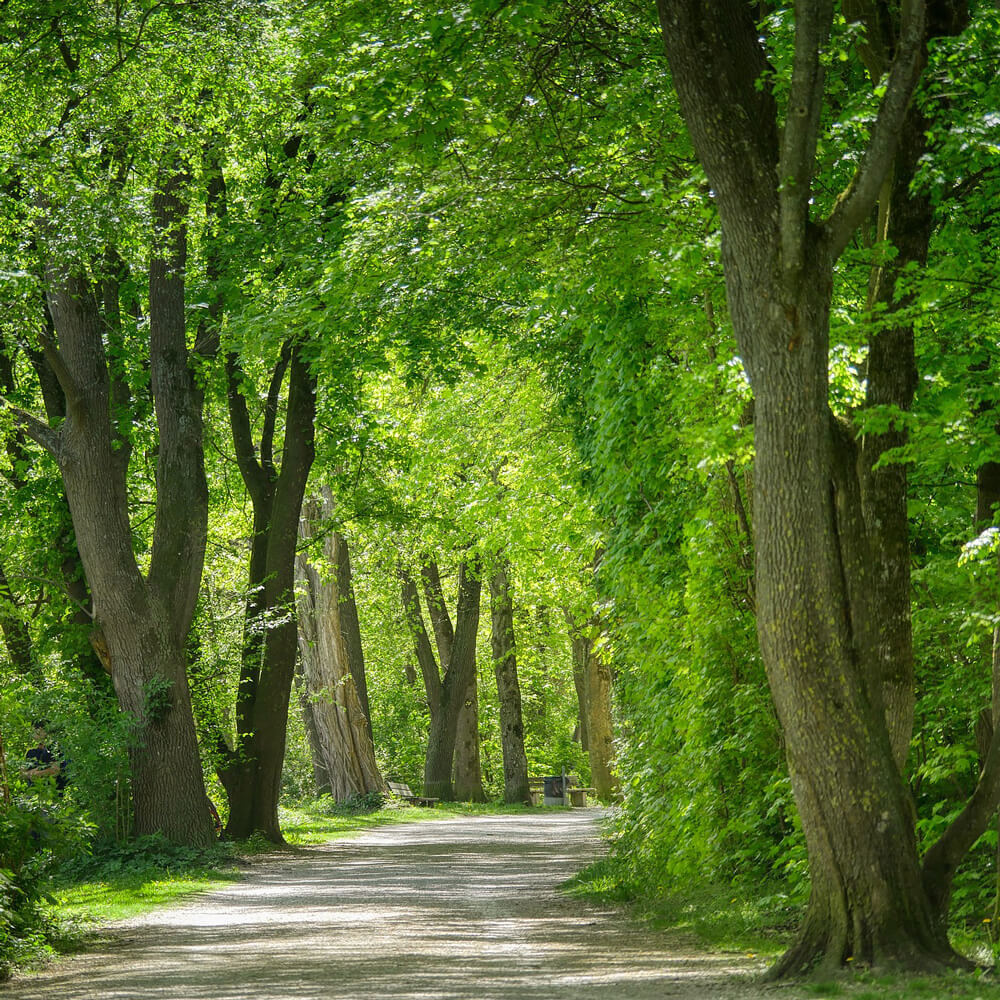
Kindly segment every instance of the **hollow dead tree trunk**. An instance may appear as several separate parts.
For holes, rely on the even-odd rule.
[[[305,550],[297,556],[300,664],[302,669],[302,704],[307,720],[318,790],[329,794],[337,801],[386,789],[376,762],[372,736],[355,678],[364,672],[363,660],[352,668],[348,636],[353,626],[345,610],[349,593],[341,591],[341,582],[349,577],[342,568],[348,561],[347,542],[339,532],[329,531],[322,539],[322,555],[330,570],[323,577]],[[321,499],[312,499],[305,506],[299,529],[300,539],[307,544],[315,541],[323,519],[333,516],[333,499],[327,490]],[[360,632],[357,637],[360,650]]]
[[[504,801],[511,804],[529,801],[528,771],[524,740],[524,729],[520,689],[518,680],[511,590],[507,565],[500,564],[490,577],[491,603],[491,641],[498,695],[504,775]]]
[[[828,345],[833,266],[857,229],[872,213],[897,154],[912,94],[923,65],[926,40],[923,4],[906,5],[885,95],[857,174],[825,220],[811,220],[811,191],[824,94],[824,71],[820,53],[829,40],[834,5],[822,2],[796,4],[795,57],[786,119],[779,129],[775,98],[766,85],[768,66],[751,7],[740,0],[704,4],[695,0],[658,0],[664,40],[683,115],[719,206],[730,315],[755,398],[755,547],[759,638],[769,683],[785,738],[789,768],[809,853],[812,895],[798,940],[773,971],[778,975],[852,961],[926,967],[958,963],[918,862],[910,801],[899,768],[908,738],[905,644],[885,643],[875,599],[878,586],[898,586],[891,574],[870,575],[878,526],[866,524],[855,437],[831,415],[828,400]],[[954,22],[953,4],[934,3],[934,25]]]
[[[96,288],[82,264],[50,250],[45,269],[46,296],[57,339],[42,338],[45,356],[66,398],[66,418],[57,430],[26,412],[17,414],[24,430],[56,456],[66,491],[81,559],[92,594],[94,619],[104,635],[119,705],[138,721],[131,761],[136,833],[161,832],[175,842],[205,845],[213,839],[191,709],[184,650],[199,587],[207,529],[207,493],[202,452],[202,395],[195,378],[185,336],[186,207],[180,193],[189,181],[185,169],[175,166],[162,173],[153,202],[154,243],[149,272],[149,339],[151,384],[159,436],[156,477],[157,496],[153,545],[148,571],[143,576],[133,553],[126,478],[130,447],[116,430],[128,399],[127,387],[113,376],[103,341],[108,319],[102,312]]]
[[[476,669],[476,642],[480,612],[481,584],[478,568],[463,561],[459,566],[455,624],[453,628],[443,597],[436,563],[426,559],[421,571],[429,610],[442,663],[440,671],[424,625],[416,583],[404,567],[399,570],[405,619],[414,642],[414,648],[426,690],[430,715],[430,729],[425,763],[424,795],[449,800],[455,797],[452,779],[460,713]]]

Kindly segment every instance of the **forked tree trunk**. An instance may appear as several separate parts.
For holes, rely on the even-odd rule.
[[[236,740],[218,772],[231,803],[226,836],[243,839],[258,831],[274,843],[283,843],[277,812],[285,750],[288,708],[295,668],[298,639],[294,593],[295,559],[299,520],[305,488],[314,455],[315,381],[298,341],[288,341],[284,347],[269,386],[259,452],[255,449],[238,360],[233,354],[227,360],[229,409],[237,460],[253,506],[254,518],[240,683],[236,703]],[[286,368],[288,372],[288,388],[280,471],[275,465],[273,447],[275,426]]]
[[[357,688],[355,673],[351,670],[347,636],[351,626],[343,621],[347,595],[341,592],[339,568],[346,558],[347,542],[339,533],[330,531],[323,540],[321,553],[330,569],[323,577],[305,550],[295,559],[298,584],[299,650],[302,673],[302,698],[318,787],[340,801],[356,796],[386,790],[377,764],[370,730]],[[307,543],[315,539],[318,524],[333,514],[332,498],[327,490],[322,498],[306,503],[299,529],[300,538]]]
[[[490,577],[491,603],[491,641],[498,696],[504,775],[504,801],[510,805],[529,801],[528,771],[525,748],[520,688],[518,679],[511,589],[507,567],[501,564]]]
[[[811,194],[825,89],[821,51],[829,44],[833,3],[796,4],[794,65],[785,120],[779,124],[775,97],[766,83],[769,66],[752,9],[742,0],[658,0],[665,44],[683,115],[719,205],[730,316],[755,399],[755,538],[758,632],[769,683],[783,731],[791,779],[808,847],[812,893],[798,940],[774,969],[775,976],[853,962],[927,968],[958,964],[917,856],[912,809],[900,769],[909,735],[910,702],[906,642],[887,641],[886,623],[900,627],[903,596],[893,595],[889,615],[881,621],[875,588],[899,586],[897,577],[872,561],[898,559],[896,539],[884,545],[876,518],[866,524],[856,441],[830,414],[828,399],[828,340],[834,264],[885,188],[923,63],[926,40],[923,4],[905,5],[881,109],[856,175],[825,218],[814,220]],[[941,0],[932,3],[934,30],[955,28],[962,4]],[[883,364],[876,349],[868,363]],[[868,44],[882,43],[870,30]]]
[[[179,843],[206,845],[213,839],[191,709],[184,648],[198,593],[206,536],[208,494],[203,468],[201,396],[188,360],[184,290],[186,256],[185,207],[179,194],[188,180],[183,170],[162,176],[153,206],[155,234],[149,274],[150,370],[159,440],[156,477],[157,495],[153,545],[148,572],[144,578],[134,558],[126,481],[129,447],[115,432],[128,392],[112,375],[104,345],[105,332],[114,325],[101,311],[96,293],[82,267],[71,261],[50,260],[45,271],[47,301],[58,343],[43,337],[44,354],[66,398],[66,417],[58,431],[25,413],[19,414],[22,428],[56,455],[62,474],[81,558],[92,593],[95,622],[104,632],[119,705],[137,719],[136,738],[130,754],[136,833],[161,833]]]
[[[453,629],[443,598],[436,564],[426,559],[422,571],[429,611],[442,664],[440,673],[423,621],[416,584],[403,566],[399,571],[405,620],[414,642],[414,648],[427,693],[430,721],[424,776],[424,795],[450,801],[454,797],[452,775],[459,718],[467,690],[476,670],[476,641],[480,612],[481,582],[477,565],[470,568],[464,561],[459,567],[455,625]]]

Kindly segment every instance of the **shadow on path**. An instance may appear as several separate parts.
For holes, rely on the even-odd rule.
[[[59,961],[41,973],[14,980],[3,989],[8,1000],[320,1000],[458,998],[462,1000],[541,1000],[545,998],[631,1000],[676,996],[713,997],[752,995],[745,962],[732,956],[675,954],[662,937],[643,930],[614,912],[562,896],[556,887],[601,853],[593,809],[548,814],[459,818],[388,827],[272,863],[222,890],[116,927],[89,952]]]

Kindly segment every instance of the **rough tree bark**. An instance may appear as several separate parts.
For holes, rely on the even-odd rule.
[[[926,39],[923,3],[906,4],[884,97],[856,174],[825,220],[811,220],[811,190],[824,94],[823,49],[829,37],[834,4],[823,0],[795,4],[795,56],[785,121],[779,126],[775,97],[765,84],[769,70],[752,8],[742,0],[725,0],[709,5],[693,0],[658,0],[664,41],[684,117],[716,198],[722,226],[727,295],[737,343],[755,395],[755,526],[758,632],[769,683],[784,734],[789,768],[809,852],[811,896],[798,940],[774,969],[775,976],[852,962],[931,967],[958,963],[920,870],[911,807],[898,764],[908,741],[907,702],[906,669],[889,649],[871,598],[880,581],[871,577],[874,525],[866,525],[855,438],[829,411],[827,373],[833,267],[849,241],[874,209],[897,153],[913,92],[923,67]],[[956,3],[935,2],[933,24],[946,22]]]
[[[579,675],[580,681],[577,686],[582,724],[588,735],[587,748],[592,780],[598,799],[609,801],[617,790],[617,780],[613,772],[614,751],[611,703],[611,673],[606,661],[594,647],[594,643],[585,630],[571,627],[571,637],[574,677]],[[597,622],[589,622],[587,626],[594,628]]]
[[[352,664],[348,636],[354,624],[345,610],[353,595],[340,587],[350,580],[347,542],[339,532],[329,531],[322,539],[322,555],[332,571],[324,578],[304,550],[295,558],[298,582],[299,648],[302,677],[302,706],[307,719],[318,791],[328,793],[337,801],[386,789],[377,765],[370,728],[358,690],[357,676],[364,673],[364,661]],[[323,520],[333,516],[332,496],[325,490],[322,500],[315,498],[306,503],[298,532],[303,543],[315,542]],[[353,620],[358,621],[355,606]]]
[[[238,464],[253,507],[253,522],[240,680],[236,703],[236,738],[233,748],[223,748],[223,764],[218,771],[231,805],[225,835],[243,839],[257,830],[274,843],[283,843],[277,812],[286,737],[288,708],[296,661],[297,631],[294,596],[295,557],[301,508],[314,453],[315,380],[303,355],[300,339],[287,340],[272,374],[266,398],[259,452],[255,447],[238,357],[230,353],[226,364],[230,420]],[[274,442],[286,369],[288,380],[280,471],[274,460]]]
[[[335,532],[337,542],[335,553],[336,584],[340,597],[340,606],[341,629],[346,647],[347,661],[362,712],[370,735],[372,731],[369,698],[360,623],[354,589],[349,547],[346,538]]]
[[[151,382],[159,440],[156,477],[157,495],[153,545],[148,572],[143,577],[133,553],[126,481],[129,447],[116,433],[117,407],[128,397],[124,386],[114,377],[103,345],[106,323],[93,282],[80,262],[50,253],[45,266],[45,289],[56,338],[42,337],[43,351],[66,399],[66,417],[58,430],[27,413],[18,412],[21,427],[55,456],[63,478],[81,559],[92,592],[94,620],[103,633],[119,705],[137,719],[136,742],[131,754],[136,833],[161,832],[179,843],[206,845],[213,839],[190,703],[184,645],[195,608],[206,540],[208,493],[203,470],[201,392],[195,380],[186,341],[184,286],[186,255],[185,205],[179,196],[188,179],[185,169],[176,165],[162,172],[153,203],[154,243],[149,272],[149,321]]]
[[[424,795],[451,801],[455,796],[452,778],[460,712],[476,668],[476,642],[480,613],[481,583],[477,564],[469,565],[464,561],[459,565],[455,624],[453,628],[443,599],[429,599],[428,606],[442,663],[440,671],[424,625],[416,583],[404,567],[399,570],[404,617],[414,642],[414,648],[426,690],[430,715],[430,729],[425,762]],[[436,563],[426,559],[421,570],[426,592],[433,596],[442,593]]]
[[[75,647],[80,651],[74,658],[82,673],[92,681],[99,698],[114,696],[109,670],[105,668],[90,644],[95,635],[92,619],[92,607],[72,529],[71,517],[63,491],[51,493],[49,517],[55,521],[52,543],[67,594],[74,607],[69,621],[87,640],[75,642],[76,636],[70,629],[64,636],[67,653]],[[0,567],[0,623],[12,661],[21,672],[40,675],[41,669],[35,658],[28,624],[21,613],[17,596]],[[24,352],[38,376],[48,422],[52,425],[62,421],[66,416],[65,398],[52,370],[41,351],[23,345]],[[6,449],[10,463],[3,474],[16,491],[27,486],[26,470],[33,465],[37,454],[26,449],[24,431],[16,429],[6,437]],[[14,362],[6,343],[0,343],[0,388],[5,399],[15,399]],[[55,335],[50,314],[46,304],[43,309],[49,340]],[[99,712],[99,701],[95,700],[87,706]]]
[[[460,710],[456,735],[452,780],[454,798],[459,801],[476,802],[486,802],[486,797],[482,781],[478,708],[478,681],[477,672],[473,670],[469,684],[466,689]]]
[[[524,728],[517,668],[512,599],[508,568],[505,564],[500,564],[490,577],[491,605],[491,641],[498,695],[504,776],[504,802],[513,804],[529,801],[528,770],[524,741]]]

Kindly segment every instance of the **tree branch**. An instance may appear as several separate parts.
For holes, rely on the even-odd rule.
[[[39,334],[38,340],[45,360],[54,374],[65,397],[67,409],[81,415],[85,407],[85,403],[83,395],[63,356],[56,343],[47,332]]]
[[[29,412],[17,407],[4,397],[0,395],[0,400],[13,415],[15,424],[25,434],[58,459],[60,447],[60,432]]]
[[[782,138],[778,172],[778,191],[782,264],[787,286],[791,289],[796,285],[804,263],[804,243],[811,185],[824,91],[825,73],[819,58],[820,50],[829,38],[832,21],[832,0],[801,0],[796,4],[795,53],[791,85]]]
[[[231,351],[226,357],[227,399],[237,464],[249,492],[255,508],[262,503],[266,487],[265,473],[257,459],[246,401],[240,386],[240,378],[243,374],[236,353]]]
[[[260,464],[265,476],[273,480],[275,473],[273,457],[273,445],[276,420],[279,408],[281,389],[292,352],[292,342],[290,338],[283,343],[279,358],[271,377],[265,404],[260,450]]]
[[[740,220],[752,228],[768,224],[777,211],[775,187],[779,145],[775,102],[769,86],[760,86],[770,69],[761,43],[752,5],[743,0],[658,0],[658,10],[672,78],[696,153],[717,196],[721,217]],[[747,192],[757,192],[756,197],[747,199]]]
[[[438,666],[424,624],[420,608],[419,596],[415,582],[401,562],[396,570],[401,584],[401,595],[405,621],[414,643],[414,648],[423,679],[432,718],[436,716],[440,709],[442,684]]]
[[[1000,727],[995,727],[984,766],[975,790],[963,809],[926,853],[922,866],[924,887],[931,901],[941,916],[946,915],[954,875],[970,848],[985,831],[1000,802]]]
[[[926,60],[925,37],[925,0],[904,0],[904,15],[898,52],[890,70],[887,88],[860,165],[848,186],[840,195],[823,227],[830,259],[837,259],[858,227],[870,213],[877,200],[884,180],[894,160],[908,107]]]
[[[454,630],[444,596],[437,564],[433,559],[427,558],[422,561],[421,570],[421,580],[438,650],[442,670],[447,671],[451,659],[454,640]]]

